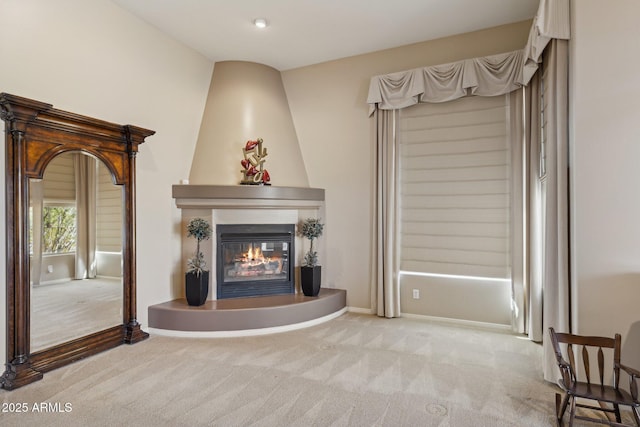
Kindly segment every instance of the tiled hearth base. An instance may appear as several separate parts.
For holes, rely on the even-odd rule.
[[[339,316],[346,311],[346,290],[322,288],[318,297],[307,297],[301,294],[294,294],[246,298],[215,300],[207,300],[204,305],[197,307],[190,307],[184,298],[150,306],[148,310],[150,333],[160,335],[191,337],[215,337],[259,335],[287,331],[315,325]]]

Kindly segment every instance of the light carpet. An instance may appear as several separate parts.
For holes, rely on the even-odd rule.
[[[57,284],[34,286],[31,291],[31,326],[30,330],[31,342],[31,348],[33,352],[101,330],[121,324],[122,320],[122,279],[101,277],[93,279],[75,280]]]
[[[154,336],[136,345],[125,345],[45,374],[43,380],[13,391],[0,391],[4,409],[25,402],[26,413],[0,412],[0,426],[388,426],[452,426],[456,427],[507,426],[555,426],[553,414],[555,387],[541,379],[541,346],[506,331],[468,327],[417,319],[385,319],[374,316],[349,313],[321,325],[290,332],[257,337],[196,339]],[[37,411],[47,404],[46,411]]]

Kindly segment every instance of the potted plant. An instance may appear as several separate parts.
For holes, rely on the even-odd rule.
[[[209,272],[206,268],[206,263],[204,258],[204,254],[200,251],[200,241],[207,240],[211,237],[212,231],[210,224],[205,219],[199,218],[192,218],[187,225],[187,237],[194,237],[197,241],[197,246],[193,258],[189,258],[187,264],[187,270],[185,280],[185,292],[187,301],[190,306],[201,306],[206,300],[209,288]]]
[[[314,249],[314,240],[322,235],[324,225],[318,219],[312,218],[307,218],[299,224],[299,234],[310,241],[310,246],[309,251],[305,254],[301,270],[301,287],[304,295],[309,296],[317,296],[319,292],[321,283],[321,267],[318,263],[318,258],[317,253]]]

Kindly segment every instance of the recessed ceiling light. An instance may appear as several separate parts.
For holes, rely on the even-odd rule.
[[[266,19],[262,18],[258,18],[253,21],[253,22],[255,26],[262,29],[262,28],[266,28],[268,25],[268,23]]]

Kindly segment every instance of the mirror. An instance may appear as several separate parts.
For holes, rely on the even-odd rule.
[[[31,328],[30,345],[32,353],[37,351],[108,328],[121,323],[123,299],[122,280],[122,187],[114,184],[112,175],[102,161],[82,152],[66,152],[55,157],[46,167],[42,180],[29,179],[29,231],[31,302]]]
[[[6,296],[7,335],[6,340],[6,368],[0,379],[0,387],[11,390],[41,379],[44,373],[82,358],[125,344],[134,344],[147,338],[148,334],[142,331],[136,317],[135,175],[138,147],[153,131],[130,125],[120,125],[56,109],[49,104],[0,92],[0,118],[5,122],[5,193],[7,253]],[[42,182],[46,183],[45,172],[68,153],[78,158],[97,160],[96,164],[103,165],[121,197],[121,225],[119,258],[121,262],[120,285],[121,296],[113,298],[119,300],[117,316],[108,315],[104,323],[96,324],[91,320],[74,316],[51,318],[50,313],[40,318],[40,313],[49,309],[68,314],[59,301],[70,298],[39,297],[45,286],[42,271],[52,269],[51,275],[60,272],[54,263],[33,253],[40,254],[45,241],[39,231],[33,236],[34,230],[45,231],[47,227],[31,227],[32,224],[48,222],[52,217],[45,218],[44,205],[48,202]],[[73,269],[79,285],[83,277],[107,271],[107,264],[99,260],[99,252],[112,252],[92,244],[82,245],[83,255],[74,257]],[[98,299],[97,291],[93,289],[85,295],[82,304],[96,304]],[[88,239],[78,227],[78,240]],[[93,308],[92,318],[98,317],[95,312],[102,309]],[[85,211],[78,209],[76,199],[76,215]],[[42,327],[57,327],[45,332]],[[62,245],[62,252],[72,250]]]

